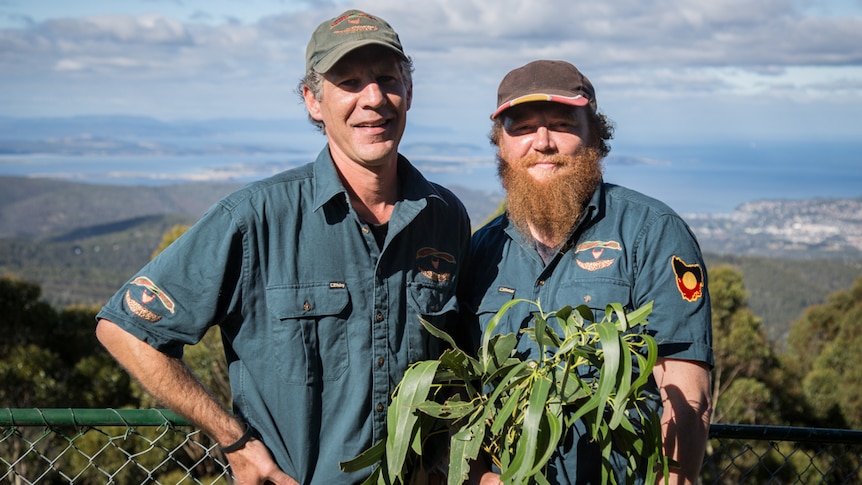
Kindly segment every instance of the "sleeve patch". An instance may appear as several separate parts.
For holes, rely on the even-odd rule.
[[[677,287],[683,299],[690,302],[694,302],[702,297],[704,284],[703,271],[699,264],[688,264],[676,256],[672,256],[672,268],[676,278]]]

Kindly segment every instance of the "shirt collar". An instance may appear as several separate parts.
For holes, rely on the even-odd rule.
[[[327,144],[318,155],[313,165],[314,177],[314,210],[317,210],[330,201],[340,195],[340,200],[347,201],[347,193],[337,172]],[[423,201],[422,206],[427,198],[436,198],[445,204],[446,200],[440,194],[438,188],[426,180],[424,176],[402,155],[398,153],[398,177],[402,187],[399,202],[409,203]]]

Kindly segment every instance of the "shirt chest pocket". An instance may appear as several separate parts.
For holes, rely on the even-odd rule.
[[[409,360],[414,361],[437,357],[440,351],[442,341],[432,336],[424,329],[419,321],[419,316],[436,327],[450,333],[452,329],[447,328],[447,316],[458,309],[458,303],[453,284],[449,282],[435,284],[427,283],[408,282],[406,288],[408,307],[408,314],[405,329]]]
[[[276,352],[272,357],[279,375],[287,384],[308,384],[323,380],[336,380],[342,376],[350,363],[347,319],[349,312],[350,298],[345,283],[312,283],[297,285],[285,285],[266,288],[267,306],[272,316],[274,345],[268,346]]]

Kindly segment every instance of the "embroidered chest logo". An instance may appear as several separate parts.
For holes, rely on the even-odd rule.
[[[576,257],[576,262],[579,267],[587,271],[596,271],[610,267],[616,261],[616,257],[605,254],[607,250],[616,251],[623,251],[620,243],[616,241],[587,241],[578,245],[575,251]]]
[[[672,266],[676,279],[677,286],[683,298],[687,301],[694,302],[701,298],[703,294],[703,271],[699,264],[689,265],[677,256],[672,256]]]
[[[147,321],[154,323],[162,319],[163,317],[148,307],[157,299],[163,307],[171,313],[175,313],[175,304],[173,300],[150,279],[145,276],[141,276],[134,279],[131,284],[142,288],[140,296],[135,292],[133,297],[132,289],[127,290],[125,297],[125,302],[131,312],[137,316]]]
[[[455,268],[456,260],[451,254],[429,247],[425,247],[416,252],[416,270],[434,282],[444,282],[449,281]]]

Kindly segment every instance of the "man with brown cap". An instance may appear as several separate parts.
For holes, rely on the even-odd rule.
[[[651,380],[652,393],[649,406],[660,411],[666,453],[680,464],[667,479],[669,483],[696,482],[702,462],[711,412],[710,371],[713,364],[710,302],[706,287],[706,271],[697,241],[685,222],[665,204],[629,189],[604,182],[601,163],[608,152],[613,129],[604,115],[598,112],[595,91],[589,80],[572,63],[539,59],[508,73],[500,84],[490,140],[498,149],[498,172],[507,194],[507,211],[474,234],[469,268],[463,281],[461,298],[467,315],[482,331],[501,306],[515,298],[540,301],[545,312],[586,303],[600,319],[607,304],[620,303],[629,311],[654,302],[647,330],[657,341],[660,355]],[[568,430],[570,439],[552,457],[546,475],[551,484],[600,483],[602,456],[581,421]],[[497,325],[494,333],[515,333],[531,323],[530,307],[514,305]],[[624,483],[627,457],[616,451],[611,456],[618,483]],[[525,357],[539,351],[534,341],[520,337],[517,350]],[[496,483],[496,476],[487,473],[482,483]]]
[[[439,356],[439,342],[420,325],[420,316],[443,328],[456,312],[455,286],[469,246],[470,224],[462,204],[450,191],[429,182],[397,151],[412,98],[411,65],[394,30],[382,18],[353,9],[319,25],[307,46],[306,73],[299,89],[311,120],[324,132],[328,143],[312,163],[251,184],[217,203],[197,224],[138,273],[106,305],[98,315],[97,335],[102,343],[157,399],[198,425],[220,445],[239,484],[309,484],[358,483],[370,470],[344,474],[338,464],[352,458],[386,436],[386,413],[389,397],[410,363]],[[229,369],[234,413],[223,408],[189,371],[181,359],[184,345],[195,344],[213,325],[219,325]]]

